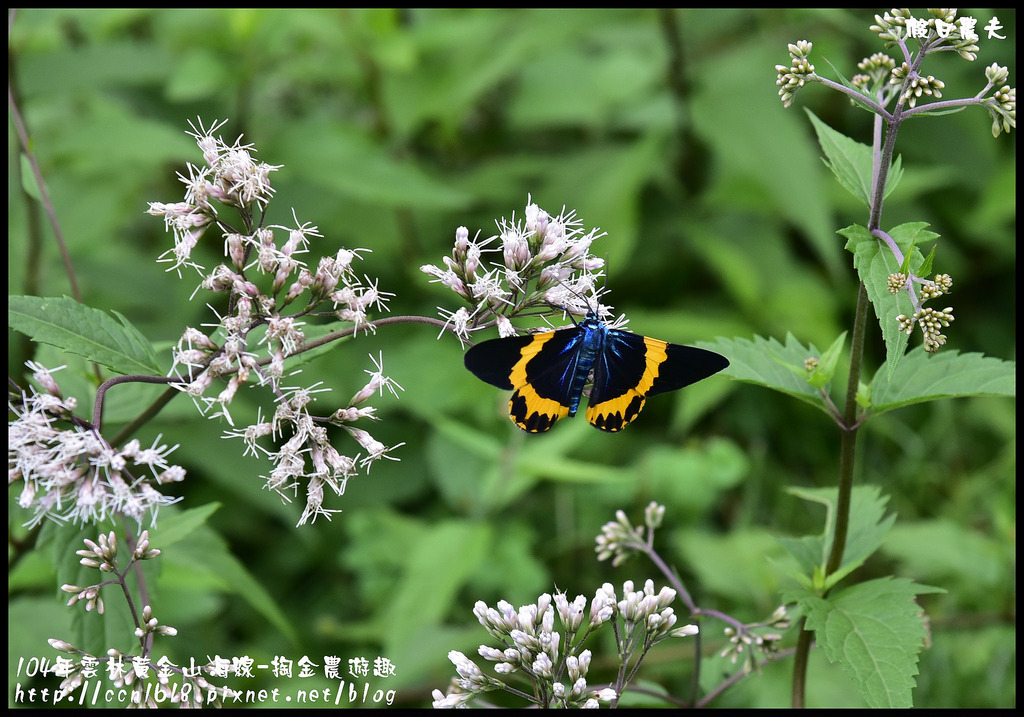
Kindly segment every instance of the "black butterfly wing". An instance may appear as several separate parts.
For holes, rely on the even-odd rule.
[[[513,392],[509,405],[510,418],[519,428],[532,433],[546,432],[558,419],[574,414],[580,398],[581,386],[574,392],[572,379],[577,369],[582,330],[579,327],[522,336],[493,339],[474,346],[465,354],[465,366],[476,376],[487,383]]]
[[[682,388],[717,373],[730,365],[726,358],[714,352],[694,347],[678,345],[624,331],[608,329],[603,349],[595,361],[593,385],[586,414],[587,421],[601,430],[617,432],[634,420],[643,408],[647,396]]]

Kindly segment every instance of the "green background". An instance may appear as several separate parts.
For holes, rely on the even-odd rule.
[[[313,222],[323,234],[312,255],[332,254],[341,246],[373,250],[357,268],[394,294],[392,314],[432,315],[460,304],[418,269],[450,252],[457,226],[490,236],[499,217],[521,216],[528,197],[554,215],[564,206],[607,233],[591,250],[606,259],[608,300],[637,332],[680,343],[760,335],[826,346],[851,323],[857,288],[851,260],[835,230],[866,219],[866,209],[841,189],[823,165],[805,107],[845,135],[870,143],[871,116],[820,85],[807,86],[785,110],[777,96],[775,64],[788,64],[787,43],[811,39],[818,74],[852,76],[859,59],[884,49],[861,10],[21,10],[11,27],[9,71],[88,306],[121,312],[168,355],[184,327],[209,321],[197,274],[167,274],[154,260],[172,245],[160,219],[145,214],[147,202],[181,200],[176,173],[202,158],[186,132],[188,119],[229,119],[220,135],[255,143],[261,160],[277,165],[269,223]],[[405,392],[372,400],[383,420],[368,427],[379,441],[406,444],[349,484],[334,520],[296,529],[302,502],[287,505],[261,488],[269,464],[253,461],[180,398],[138,436],[181,445],[171,459],[189,469],[178,511],[218,504],[204,529],[170,545],[152,567],[154,610],[180,634],[157,642],[177,662],[217,655],[342,657],[392,660],[396,675],[371,684],[398,692],[395,704],[424,707],[454,674],[448,650],[474,655],[487,636],[470,612],[475,601],[525,603],[554,588],[591,597],[600,583],[662,578],[640,559],[616,568],[595,561],[593,537],[620,507],[636,522],[651,499],[668,506],[657,546],[701,604],[749,621],[767,618],[779,600],[778,537],[820,532],[823,515],[785,491],[790,486],[834,486],[838,430],[819,413],[779,394],[719,377],[653,400],[623,435],[603,435],[578,418],[541,437],[525,436],[503,416],[505,396],[464,371],[459,341],[425,326],[408,324],[344,343],[303,366],[302,382],[324,381],[342,402],[362,385],[376,353]],[[930,616],[933,645],[921,655],[916,707],[1009,707],[1015,704],[1015,405],[1010,399],[962,399],[906,408],[870,421],[861,435],[857,482],[881,485],[899,518],[883,549],[854,579],[895,573],[948,591],[919,598]],[[1015,359],[1015,133],[992,139],[988,113],[976,109],[905,124],[897,147],[907,174],[885,205],[882,227],[923,220],[941,235],[935,269],[954,276],[949,348]],[[21,657],[53,655],[44,639],[69,636],[82,608],[66,609],[52,568],[76,548],[20,552],[24,515],[11,511],[10,666]],[[71,293],[47,222],[21,192],[16,137],[9,128],[9,293],[59,296]],[[984,86],[983,68],[995,62],[1015,72],[1015,12],[962,10],[983,25],[996,14],[1007,40],[982,38],[975,63],[944,52],[922,68],[945,82],[944,99],[972,96]],[[725,693],[714,706],[786,707],[792,663],[782,660]],[[640,675],[685,695],[693,644],[680,639],[657,647]],[[860,706],[852,683],[815,653],[809,674],[808,706]],[[57,366],[65,360],[10,333],[9,374],[20,378],[27,357]],[[137,413],[154,392],[125,389],[106,409],[111,426]],[[231,408],[237,425],[255,414],[257,391],[243,392]],[[885,360],[877,327],[869,332],[868,371]],[[221,247],[211,232],[200,252],[212,266]],[[589,681],[599,682],[612,650],[604,644]],[[705,650],[721,649],[717,631],[707,632]],[[75,388],[74,367],[57,378]],[[259,686],[299,687],[267,678]]]

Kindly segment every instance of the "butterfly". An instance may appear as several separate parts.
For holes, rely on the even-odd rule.
[[[593,378],[585,416],[590,424],[603,431],[618,432],[638,416],[648,396],[682,388],[719,372],[729,365],[728,359],[717,353],[699,348],[674,344],[607,326],[591,310],[584,320],[569,328],[526,335],[492,339],[473,346],[465,355],[466,368],[483,381],[502,389],[513,391],[509,404],[510,419],[520,428],[531,433],[547,432],[559,419],[576,415],[588,378]]]

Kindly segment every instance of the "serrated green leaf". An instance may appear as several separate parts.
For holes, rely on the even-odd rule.
[[[868,206],[870,206],[873,194],[873,149],[834,130],[807,110],[818,137],[819,143],[825,155],[824,162],[833,172],[840,184]],[[890,167],[885,188],[885,197],[893,190],[902,177],[901,163],[898,156]]]
[[[986,357],[977,353],[964,354],[943,350],[931,356],[919,346],[907,354],[890,377],[884,366],[877,371],[872,381],[872,413],[877,415],[906,405],[944,398],[975,396],[1015,396],[1015,362]]]
[[[848,239],[846,248],[854,254],[854,264],[863,283],[875,312],[887,350],[887,365],[892,371],[905,351],[909,338],[900,330],[896,316],[913,313],[913,307],[908,295],[904,292],[894,295],[888,292],[888,278],[890,274],[898,272],[901,267],[893,254],[863,226],[853,225],[838,232]]]
[[[913,314],[913,306],[907,293],[902,291],[894,295],[888,291],[888,276],[901,270],[901,263],[887,246],[861,225],[852,225],[837,232],[848,239],[846,249],[854,254],[854,265],[867,291],[869,299],[875,311],[886,347],[886,368],[890,377],[905,353],[909,338],[904,332],[900,331],[897,316]],[[936,234],[927,230],[927,223],[905,223],[888,232],[909,262],[910,271],[916,274],[925,260],[916,246],[937,238]]]
[[[897,155],[892,162],[887,179],[886,187],[884,191],[883,198],[887,198],[897,185],[902,178],[903,174],[902,165],[902,160],[901,156]]]
[[[865,485],[856,487],[852,490],[850,517],[844,554],[839,572],[849,572],[863,564],[881,545],[884,537],[894,524],[896,517],[894,513],[886,516],[885,512],[889,497],[883,494],[878,486]],[[834,526],[831,526],[829,540],[829,549],[834,538]]]
[[[908,708],[913,706],[912,698],[919,653],[923,649],[927,635],[923,611],[915,600],[916,595],[942,591],[936,588],[916,584],[909,580],[887,577],[855,585],[825,598],[809,597],[801,601],[807,612],[806,628],[814,631],[817,642],[832,663],[838,663],[853,679],[862,695],[872,708]]]
[[[38,342],[52,345],[63,350],[83,357],[122,375],[134,374],[157,375],[161,374],[153,345],[124,317],[117,314],[117,322],[106,312],[85,306],[68,297],[48,298],[29,296],[9,296],[9,326]]]
[[[714,342],[698,342],[698,346],[718,352],[729,359],[730,365],[723,373],[739,380],[753,383],[785,393],[827,412],[818,389],[808,383],[804,363],[807,358],[821,356],[821,352],[812,344],[806,347],[796,340],[791,334],[787,334],[785,345],[774,339],[755,336],[753,340],[720,338]]]
[[[877,486],[866,485],[855,487],[852,492],[849,522],[843,557],[838,570],[827,576],[822,586],[826,589],[834,585],[859,566],[880,547],[883,538],[895,522],[895,515],[885,516],[885,509],[888,499]],[[779,538],[778,540],[797,561],[801,571],[800,576],[794,575],[801,584],[807,585],[807,577],[826,564],[834,540],[837,490],[833,488],[812,489],[808,488],[792,488],[789,493],[806,500],[822,504],[826,508],[825,527],[821,535],[795,538]]]

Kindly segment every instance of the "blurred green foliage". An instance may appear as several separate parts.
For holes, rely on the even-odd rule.
[[[803,89],[789,111],[777,100],[774,65],[787,61],[786,44],[803,38],[848,77],[860,59],[882,49],[865,10],[252,10],[29,10],[18,11],[10,31],[10,79],[61,223],[87,306],[121,312],[162,349],[207,314],[193,274],[180,280],[154,261],[172,242],[145,202],[181,199],[175,173],[201,158],[186,132],[188,119],[229,119],[222,136],[256,143],[261,160],[278,165],[270,223],[313,222],[325,235],[313,252],[332,255],[339,246],[371,248],[362,268],[395,295],[392,312],[427,315],[459,304],[418,270],[449,252],[458,225],[490,236],[499,217],[520,216],[529,196],[554,215],[565,205],[608,233],[592,250],[607,260],[609,300],[636,331],[680,343],[761,335],[827,347],[851,322],[857,279],[837,229],[867,218],[825,169],[805,107],[839,132],[870,143],[871,116],[818,85]],[[524,603],[555,589],[589,595],[602,583],[659,576],[637,560],[616,568],[594,560],[593,538],[619,507],[636,519],[651,499],[668,505],[659,551],[679,570],[699,603],[755,621],[779,603],[778,537],[820,532],[822,518],[785,489],[835,486],[837,429],[823,414],[781,394],[718,377],[655,400],[623,435],[604,435],[577,418],[540,437],[523,435],[504,415],[506,397],[465,372],[457,340],[411,324],[345,342],[302,367],[304,381],[322,380],[344,400],[364,383],[368,355],[383,351],[386,372],[406,389],[400,399],[378,398],[377,439],[404,447],[350,484],[333,521],[295,529],[300,509],[260,490],[267,466],[248,458],[180,398],[139,436],[181,444],[174,458],[189,470],[180,510],[164,512],[152,543],[166,552],[155,566],[154,610],[180,637],[160,641],[178,662],[210,655],[299,656],[387,657],[397,672],[376,685],[397,690],[397,704],[424,707],[455,672],[445,656],[454,648],[472,655],[486,636],[471,613],[474,601]],[[853,576],[858,580],[892,573],[946,590],[919,598],[931,618],[931,648],[922,653],[916,707],[1009,707],[1015,704],[1015,412],[1010,399],[958,399],[908,407],[871,420],[861,438],[858,483],[880,485],[898,518],[883,551]],[[882,226],[925,220],[940,236],[936,269],[953,274],[956,322],[948,331],[952,349],[1015,359],[1015,133],[992,139],[987,113],[973,110],[906,124],[898,146],[906,176],[887,203]],[[16,137],[9,130],[9,294],[69,295],[59,256],[38,208],[22,196]],[[69,555],[22,558],[10,574],[9,669],[22,657],[50,655],[45,638],[63,636],[61,622],[95,617],[54,605],[55,570]],[[1008,40],[984,39],[975,64],[945,53],[924,69],[946,82],[945,98],[972,96],[984,86],[983,66],[1008,65],[1015,85],[1015,12],[971,10],[981,26],[997,14]],[[743,681],[715,706],[786,706],[791,669],[785,661]],[[859,706],[853,684],[816,654],[809,675],[808,706]],[[650,657],[643,677],[685,695],[692,645],[674,641]],[[160,544],[165,526],[219,504],[205,528],[185,541]],[[9,374],[21,378],[25,358],[53,358],[10,332]],[[869,372],[885,360],[880,336],[869,341]],[[256,409],[243,393],[232,412],[238,424]],[[27,236],[44,235],[38,256]],[[15,508],[11,531],[24,534]]]

